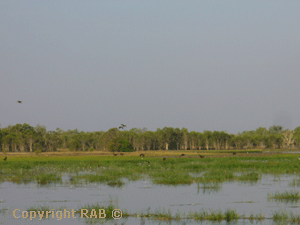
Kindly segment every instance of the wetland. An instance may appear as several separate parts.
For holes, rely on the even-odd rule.
[[[198,157],[198,152],[185,151],[185,157],[178,157],[184,151],[171,153],[163,151],[162,155],[158,154],[149,156],[145,151],[145,158],[133,153],[120,157],[97,155],[31,155],[8,155],[8,160],[0,163],[0,224],[20,224],[88,224],[92,223],[101,224],[196,224],[200,222],[204,224],[219,223],[250,224],[254,221],[264,224],[283,223],[300,223],[298,213],[299,209],[300,163],[298,154],[260,154],[256,152],[252,154],[238,154],[234,156],[230,153],[222,152],[215,152],[216,155],[200,152],[207,157],[202,158]],[[76,212],[74,218],[59,218],[60,212],[66,210],[71,212],[72,208]],[[54,211],[53,217],[39,219],[38,211]],[[113,209],[120,209],[122,213],[122,219],[111,219]],[[35,212],[37,216],[31,220],[23,217],[22,211]],[[107,215],[105,219],[93,218],[101,209],[105,211]],[[82,208],[87,210],[85,215],[81,215]],[[16,217],[12,216],[15,209],[20,209],[15,212]]]

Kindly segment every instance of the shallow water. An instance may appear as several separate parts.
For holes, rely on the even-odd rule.
[[[299,213],[299,201],[287,203],[275,201],[268,201],[268,193],[282,192],[297,189],[288,185],[295,178],[300,178],[297,176],[276,176],[264,175],[260,181],[254,184],[249,183],[229,182],[223,183],[218,186],[209,185],[205,186],[196,184],[176,186],[154,185],[150,180],[142,180],[131,182],[125,182],[126,184],[120,188],[113,188],[106,185],[94,183],[77,187],[68,183],[65,176],[63,185],[39,186],[34,183],[19,185],[9,182],[0,183],[0,224],[85,224],[92,221],[91,219],[79,219],[80,215],[75,213],[76,218],[62,218],[62,221],[55,218],[44,219],[39,221],[38,216],[32,220],[22,218],[21,212],[35,206],[48,206],[56,211],[60,208],[70,211],[80,209],[87,204],[93,204],[108,205],[112,201],[121,210],[126,210],[130,213],[140,213],[155,212],[156,210],[165,211],[171,210],[174,216],[178,211],[181,215],[186,214],[191,211],[211,210],[221,210],[234,209],[241,215],[250,216],[250,213],[257,214],[261,213],[268,217],[272,217],[272,213],[279,210],[284,210],[291,211],[295,214]],[[167,222],[155,220],[136,218],[129,217],[117,220],[101,219],[96,220],[106,224],[199,224],[193,220],[184,220]],[[232,222],[229,224],[251,224],[249,220],[241,220],[236,222]],[[272,220],[264,220],[261,224],[272,224]],[[18,219],[13,217],[13,210],[20,209],[15,213]],[[211,224],[209,220],[200,224]],[[225,220],[218,224],[227,224]]]

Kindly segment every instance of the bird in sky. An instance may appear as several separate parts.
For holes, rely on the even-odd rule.
[[[119,129],[125,129],[123,128],[127,126],[123,124],[122,123],[120,127],[119,125]]]
[[[18,100],[18,101],[16,102],[21,103],[23,102]]]

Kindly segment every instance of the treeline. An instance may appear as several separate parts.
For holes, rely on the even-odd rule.
[[[45,126],[39,125],[33,127],[25,123],[6,127],[0,129],[0,150],[4,152],[15,152],[56,151],[59,149],[68,149],[72,151],[80,151],[97,150],[108,151],[112,141],[118,138],[126,140],[132,145],[135,151],[146,150],[194,150],[249,149],[276,149],[283,148],[287,149],[300,148],[300,126],[293,130],[285,129],[284,131],[282,126],[271,126],[269,129],[261,127],[251,131],[245,131],[236,135],[228,133],[224,131],[209,131],[199,132],[193,131],[189,132],[187,128],[177,128],[169,127],[159,128],[155,131],[149,131],[145,128],[141,129],[137,128],[133,128],[129,130],[120,130],[117,128],[112,128],[107,131],[84,132],[76,130],[69,130],[65,131],[59,128],[54,131],[47,131]]]

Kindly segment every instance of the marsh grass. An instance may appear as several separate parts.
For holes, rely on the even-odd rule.
[[[199,212],[191,212],[189,215],[189,217],[195,220],[201,221],[205,220],[220,221],[225,220],[228,222],[239,219],[240,217],[238,213],[234,210],[229,209],[224,212],[223,212],[220,210],[214,210],[206,211],[208,210],[203,210]]]
[[[289,186],[294,187],[300,187],[300,179],[296,179],[294,178],[289,184]]]
[[[286,191],[282,193],[278,192],[274,193],[276,194],[270,194],[269,192],[268,197],[268,199],[275,200],[275,201],[290,202],[295,202],[299,201],[300,197],[300,195],[299,191],[293,190],[289,191]]]
[[[62,181],[62,180],[61,176],[51,173],[49,174],[46,173],[42,173],[36,176],[36,181],[37,179],[38,184],[45,185],[52,183],[61,183]]]
[[[273,215],[272,219],[276,222],[282,222],[287,223],[287,222],[295,224],[299,224],[300,222],[300,215],[296,215],[292,212],[289,213],[285,211],[276,211]]]
[[[189,185],[192,183],[212,183],[229,181],[250,182],[256,182],[261,179],[261,173],[278,175],[283,174],[292,174],[300,172],[295,169],[299,162],[296,155],[279,155],[255,157],[241,157],[237,156],[233,157],[209,158],[185,158],[171,157],[172,154],[187,153],[184,151],[163,151],[166,156],[171,156],[164,162],[160,156],[156,158],[155,153],[146,152],[145,157],[131,156],[132,152],[121,157],[105,156],[46,156],[42,155],[38,156],[34,154],[29,157],[10,156],[8,161],[4,163],[0,163],[0,182],[9,181],[17,183],[26,183],[35,181],[41,184],[56,183],[60,182],[60,177],[62,173],[77,174],[71,175],[70,184],[79,184],[83,182],[90,183],[103,183],[114,186],[120,186],[123,178],[125,178],[129,181],[145,178],[151,178],[154,184],[169,185]],[[199,153],[191,151],[191,155]],[[51,171],[52,175],[48,175],[47,171]],[[213,154],[208,152],[204,154]],[[79,173],[84,172],[84,174]]]

